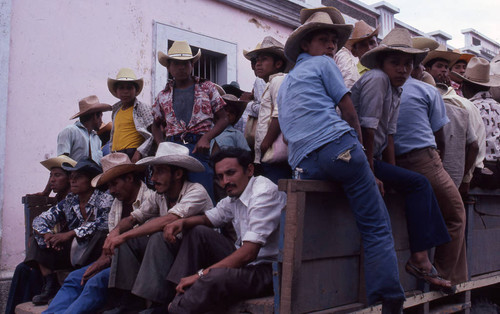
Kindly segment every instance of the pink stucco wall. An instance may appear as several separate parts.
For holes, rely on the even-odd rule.
[[[228,41],[238,43],[238,79],[243,89],[251,90],[254,78],[248,62],[242,55],[242,49],[252,49],[264,36],[271,35],[284,43],[291,29],[211,0],[136,0],[42,1],[17,0],[12,2],[11,36],[5,167],[4,172],[4,195],[0,270],[12,270],[24,257],[24,222],[21,198],[24,194],[42,190],[49,174],[38,162],[56,154],[56,140],[58,132],[71,121],[67,119],[78,110],[78,99],[96,93],[102,102],[113,103],[117,100],[107,91],[106,78],[114,76],[120,67],[130,67],[145,79],[145,87],[139,98],[146,103],[151,103],[151,74],[153,50],[152,38],[153,20]],[[110,120],[109,113],[103,120]]]

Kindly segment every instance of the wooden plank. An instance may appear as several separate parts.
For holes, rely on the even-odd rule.
[[[311,180],[280,180],[278,184],[278,188],[283,191],[287,191],[288,188],[290,192],[323,192],[343,194],[343,191],[340,184],[336,184],[332,182],[327,181]]]
[[[471,308],[471,304],[469,301],[468,303],[464,303],[450,304],[444,305],[434,308],[428,312],[431,314],[444,314],[455,313],[463,311],[466,309],[470,309]]]
[[[362,309],[365,305],[362,303],[351,303],[353,304],[349,304],[342,306],[337,307],[333,309],[329,309],[325,310],[310,312],[310,314],[328,314],[332,313],[339,314],[347,313],[351,313],[354,311]]]
[[[472,276],[491,272],[500,269],[500,240],[500,229],[483,229],[481,230],[475,229],[470,231],[467,245],[469,258],[468,261],[469,275]],[[497,241],[492,240],[497,238]]]

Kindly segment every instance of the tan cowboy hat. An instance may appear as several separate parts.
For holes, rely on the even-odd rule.
[[[340,11],[333,7],[319,7],[321,8],[309,9],[302,9],[300,13],[300,18],[302,25],[295,29],[289,37],[285,45],[284,50],[285,55],[290,61],[295,62],[301,51],[300,43],[305,36],[312,31],[321,30],[333,30],[337,33],[338,39],[338,45],[337,50],[340,50],[344,45],[348,39],[352,31],[353,26],[345,24],[345,22]]]
[[[84,115],[97,112],[111,111],[112,107],[108,104],[100,103],[98,97],[94,95],[91,95],[80,100],[79,103],[79,109],[80,111],[71,117],[70,120],[71,120]]]
[[[97,130],[97,135],[99,136],[107,132],[111,132],[112,128],[112,123],[111,121],[107,123],[105,123],[103,122],[99,128],[98,132]]]
[[[189,170],[187,171],[197,172],[201,172],[205,171],[204,166],[195,158],[189,155],[189,149],[182,145],[176,143],[170,142],[163,142],[159,144],[155,157],[147,157],[140,160],[135,165],[163,165],[161,164],[177,166]]]
[[[387,52],[401,52],[414,55],[415,60],[414,63],[418,65],[428,52],[428,48],[422,49],[414,48],[411,36],[407,29],[399,28],[395,28],[388,33],[382,41],[379,46],[367,52],[361,57],[360,61],[362,65],[371,69],[378,67],[379,63],[378,57],[380,53]]]
[[[450,72],[450,78],[455,81],[460,79],[467,82],[478,85],[488,87],[493,87],[500,86],[500,76],[494,75],[490,75],[490,63],[486,59],[478,57],[474,57],[470,59],[465,72],[463,76],[455,72],[454,71]]]
[[[77,162],[69,157],[65,155],[59,155],[59,156],[51,158],[45,160],[40,162],[43,166],[49,170],[56,167],[61,168],[63,163],[68,163],[72,165],[73,166],[75,166]]]
[[[288,72],[290,67],[290,63],[286,57],[285,57],[283,44],[271,36],[266,36],[262,41],[262,42],[257,44],[255,49],[250,51],[243,50],[243,53],[246,59],[251,60],[256,58],[258,54],[263,53],[267,53],[279,56],[283,60],[284,64],[285,71],[283,72]]]
[[[119,82],[131,82],[137,84],[136,94],[135,96],[139,95],[143,88],[143,78],[137,79],[136,75],[135,75],[134,71],[128,68],[123,68],[121,69],[120,69],[116,77],[116,79],[108,78],[107,82],[108,88],[111,94],[116,97],[118,98],[116,92],[115,84]]]
[[[439,44],[436,40],[429,38],[421,36],[416,36],[418,37],[412,37],[412,39],[413,47],[419,49],[424,50],[426,47],[430,51],[437,49],[439,46]]]
[[[192,64],[198,61],[201,55],[201,49],[198,49],[197,55],[193,55],[192,50],[187,41],[174,41],[171,47],[165,55],[162,51],[158,51],[158,59],[160,64],[167,67],[167,61],[170,60],[182,60],[180,61],[192,60]]]
[[[432,51],[430,51],[422,62],[424,66],[430,61],[437,58],[442,59],[448,61],[448,66],[450,67],[460,58],[460,54],[455,52],[449,51],[447,49],[445,45],[440,43],[439,47]]]
[[[237,114],[236,116],[236,120],[234,121],[238,121],[241,117],[243,113],[246,108],[248,101],[240,100],[234,95],[230,94],[226,94],[222,96],[228,107],[229,106],[231,106],[236,109]]]
[[[366,39],[370,38],[374,36],[378,36],[379,28],[374,29],[368,25],[365,21],[361,20],[360,20],[354,24],[353,33],[352,31],[351,37],[346,43],[345,45],[347,49],[351,50],[354,45],[355,44]]]
[[[94,188],[110,181],[117,177],[127,173],[144,170],[145,166],[138,166],[131,162],[127,154],[118,152],[112,153],[105,156],[101,159],[101,163],[103,172],[92,179],[91,184]]]

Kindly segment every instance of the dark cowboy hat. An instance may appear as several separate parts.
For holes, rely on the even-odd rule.
[[[242,96],[241,95],[245,92],[240,89],[240,85],[236,81],[232,81],[230,84],[226,84],[222,85],[222,89],[226,92],[224,93],[234,95],[238,98]]]
[[[89,174],[90,177],[94,177],[99,174],[102,173],[102,168],[96,163],[92,160],[88,159],[84,159],[79,161],[78,161],[75,166],[73,166],[69,163],[65,162],[61,165],[62,169],[71,172],[78,171]]]

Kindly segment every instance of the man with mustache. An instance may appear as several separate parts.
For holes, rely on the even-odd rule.
[[[281,212],[286,203],[286,194],[277,190],[278,186],[264,176],[253,177],[254,169],[250,152],[239,149],[229,149],[218,152],[212,159],[214,169],[219,185],[224,188],[228,196],[219,202],[216,207],[200,215],[175,221],[164,228],[164,237],[171,243],[177,243],[176,235],[183,231],[183,238],[178,254],[167,279],[177,284],[177,295],[169,306],[168,313],[195,313],[210,312],[222,304],[228,305],[242,299],[271,295],[273,291],[271,263],[277,260],[278,248],[279,224]],[[232,221],[238,238],[235,243],[211,229]]]
[[[177,251],[177,245],[172,245],[164,240],[161,232],[166,225],[181,218],[199,214],[212,207],[212,202],[204,187],[200,184],[187,181],[188,171],[199,172],[205,171],[203,165],[193,157],[189,156],[189,149],[182,145],[170,142],[162,142],[159,146],[155,156],[141,159],[136,165],[150,165],[154,168],[152,178],[156,191],[152,196],[131,212],[130,216],[122,219],[110,234],[103,247],[104,254],[109,256],[113,255],[110,273],[109,288],[118,288],[121,296],[119,306],[108,312],[117,313],[145,309],[145,300],[152,301],[152,307],[159,307],[173,295],[173,286],[170,290],[166,278]]]

